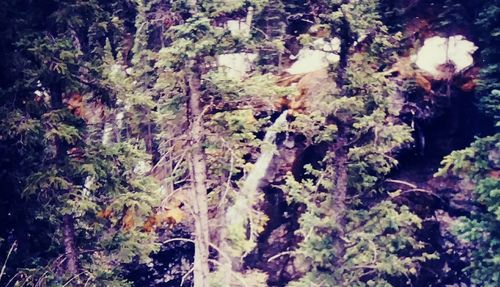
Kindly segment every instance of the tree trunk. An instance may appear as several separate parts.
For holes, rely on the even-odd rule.
[[[75,275],[78,273],[78,269],[77,252],[74,238],[75,238],[74,222],[74,218],[70,215],[63,215],[63,237],[64,247],[67,259],[66,264],[67,270],[70,274]]]
[[[208,282],[209,266],[208,262],[209,256],[209,240],[208,217],[207,191],[206,182],[206,165],[203,147],[202,146],[203,139],[202,112],[200,105],[201,96],[200,87],[200,83],[201,71],[193,69],[187,79],[189,88],[188,92],[189,100],[187,114],[191,129],[191,136],[190,147],[191,151],[189,160],[190,162],[192,201],[195,224],[195,247],[194,270],[194,287],[209,287]],[[192,66],[196,67],[200,65],[196,63]]]
[[[337,232],[335,236],[335,242],[333,247],[335,251],[337,259],[343,258],[345,253],[344,234],[345,236],[345,218],[348,182],[348,149],[345,145],[345,140],[341,138],[336,146],[334,164],[336,174],[334,180],[335,187],[334,194],[334,199],[332,209],[335,210],[334,217],[335,215],[334,221],[338,224]],[[339,264],[342,260],[336,260],[334,264]]]
[[[341,146],[335,153],[335,168],[336,172],[335,187],[335,196],[338,200],[336,202],[336,208],[339,213],[344,211],[347,197],[347,186],[348,182],[347,163],[347,149],[345,146]]]
[[[334,149],[335,156],[334,161],[336,175],[335,178],[335,197],[333,209],[336,217],[335,220],[338,226],[334,247],[337,259],[343,258],[345,251],[344,237],[345,233],[345,218],[348,182],[348,151],[347,142],[348,134],[343,124],[339,122],[338,126],[339,130],[338,135],[339,139]],[[345,11],[343,9],[342,5],[350,3],[350,0],[342,0],[339,10],[343,15],[341,20],[339,37],[341,41],[339,57],[340,57],[337,69],[336,84],[340,91],[340,96],[350,96],[349,91],[346,86],[348,82],[348,73],[349,58],[351,53],[351,49],[354,42],[351,27]],[[342,260],[336,260],[336,265]]]
[[[336,199],[336,209],[338,214],[342,214],[345,210],[347,191],[348,176],[347,171],[348,149],[347,144],[347,132],[343,124],[339,121],[338,126],[339,130],[338,135],[338,141],[335,146],[334,150],[335,158],[335,167],[336,175],[335,179]],[[353,43],[351,27],[346,15],[341,6],[340,11],[343,15],[340,27],[340,33],[341,43],[339,56],[340,58],[337,70],[336,83],[341,96],[349,96],[347,87],[346,89],[347,79],[347,72],[351,47]],[[342,220],[343,215],[340,216],[337,221],[341,227],[343,227]],[[348,4],[350,0],[343,0],[341,4]]]
[[[67,272],[74,276],[78,275],[78,253],[76,248],[75,239],[74,220],[73,216],[69,214],[65,214],[63,217],[63,224],[62,229],[63,241],[66,258],[66,264]],[[63,91],[61,82],[57,81],[54,85],[51,86],[51,105],[53,110],[62,109],[63,107]],[[66,143],[59,138],[55,138],[56,153],[55,160],[58,165],[62,164],[68,148]]]

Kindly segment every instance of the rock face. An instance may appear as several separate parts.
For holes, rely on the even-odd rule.
[[[413,286],[463,286],[459,284],[469,284],[464,268],[467,266],[467,260],[466,246],[455,237],[452,232],[452,227],[459,217],[467,214],[475,208],[472,204],[471,192],[469,184],[455,177],[437,178],[433,176],[439,167],[440,157],[435,155],[427,155],[411,154],[400,158],[400,164],[397,170],[390,175],[390,180],[386,181],[385,188],[389,190],[401,190],[401,195],[393,199],[396,203],[408,206],[412,212],[418,215],[423,221],[422,227],[417,234],[417,239],[425,244],[423,252],[434,253],[440,257],[423,263],[419,275],[411,279]],[[406,286],[402,281],[394,286]]]
[[[259,236],[257,245],[254,251],[245,258],[245,264],[247,268],[256,268],[264,271],[269,275],[268,286],[285,286],[287,282],[298,278],[302,274],[294,264],[294,260],[289,251],[294,250],[300,239],[294,233],[299,227],[297,220],[302,208],[295,204],[290,205],[286,202],[284,192],[278,188],[272,187],[276,184],[283,183],[285,175],[293,170],[303,156],[305,146],[300,136],[292,135],[286,135],[282,133],[278,135],[277,143],[279,148],[277,153],[270,168],[273,170],[272,175],[268,179],[267,185],[263,187],[265,197],[260,208],[265,212],[269,219],[264,230]]]
[[[467,146],[473,139],[470,132],[476,127],[472,120],[474,116],[473,105],[468,103],[469,99],[466,94],[458,89],[453,89],[452,98],[432,103],[417,99],[422,99],[422,90],[415,93],[411,99],[407,97],[406,108],[411,104],[418,111],[426,109],[426,113],[414,114],[417,127],[421,136],[425,138],[425,145],[420,147],[415,146],[399,153],[398,159],[400,163],[397,169],[389,176],[391,180],[385,185],[388,190],[402,190],[402,195],[394,200],[399,204],[406,205],[423,220],[423,227],[418,234],[418,239],[425,244],[425,252],[439,254],[439,259],[431,260],[424,263],[418,277],[412,278],[413,286],[469,286],[468,277],[464,269],[467,265],[468,257],[464,243],[456,239],[452,232],[453,223],[457,221],[459,217],[468,215],[473,211],[478,208],[472,204],[472,192],[473,186],[468,182],[452,176],[442,177],[433,177],[439,167],[443,156],[448,154],[452,151]],[[395,184],[392,180],[399,181]]]

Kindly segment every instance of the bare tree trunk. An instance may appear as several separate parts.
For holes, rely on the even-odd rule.
[[[188,78],[188,85],[189,89],[188,93],[189,99],[187,114],[191,129],[191,138],[190,145],[191,151],[189,160],[190,164],[193,210],[195,222],[195,247],[194,270],[194,287],[208,287],[209,263],[208,265],[209,253],[209,240],[208,217],[207,191],[206,182],[206,165],[204,153],[202,146],[203,137],[202,116],[202,111],[200,105],[201,96],[200,87],[200,82],[201,72],[197,70],[192,70]],[[194,64],[195,67],[200,65]]]
[[[74,218],[70,215],[63,215],[63,237],[64,247],[67,259],[66,265],[67,267],[67,271],[73,275],[75,275],[78,273],[78,269],[77,252],[74,238],[75,238],[74,222]]]

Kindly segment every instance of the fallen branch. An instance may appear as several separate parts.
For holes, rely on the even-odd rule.
[[[400,184],[410,187],[414,189],[417,189],[417,186],[408,182],[400,180],[388,179],[386,179],[385,182]]]
[[[4,263],[0,272],[0,280],[1,280],[4,274],[6,268],[7,262],[10,256],[17,244],[17,243],[15,240],[14,242],[11,246],[11,248],[10,248]]]
[[[266,261],[269,262],[270,262],[284,255],[291,255],[296,253],[296,251],[283,251],[285,252],[281,252],[271,257]]]
[[[187,273],[182,276],[181,282],[180,286],[183,286],[186,278],[187,278],[188,275],[189,277],[189,274],[193,273],[194,269],[194,265]]]

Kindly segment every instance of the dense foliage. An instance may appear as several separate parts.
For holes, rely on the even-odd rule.
[[[468,1],[344,0],[297,1],[265,0],[47,0],[37,1],[16,0],[0,2],[0,183],[0,286],[447,286],[454,283],[497,287],[500,281],[499,187],[500,151],[498,132],[499,100],[498,74],[499,0],[490,0],[472,5]],[[446,146],[442,167],[435,177],[453,182],[457,193],[469,195],[470,210],[455,216],[449,209],[446,195],[426,182],[408,182],[404,175],[404,158],[434,162],[425,140],[436,141],[430,130],[448,115],[454,129],[442,133],[460,138],[460,118],[452,111],[459,102],[476,112],[480,121],[470,132],[476,139],[459,139],[460,144]],[[430,77],[408,61],[428,36],[436,35],[450,36],[461,32],[479,46],[474,66],[441,80]],[[432,265],[448,261],[443,239],[433,241],[425,228],[439,212],[449,213],[450,220],[439,223],[443,234],[449,232],[463,253],[453,271],[466,274],[466,280],[447,277],[447,262],[435,270],[435,283],[425,277]],[[414,174],[429,172],[419,169],[407,171]],[[436,197],[445,203],[435,208]]]

